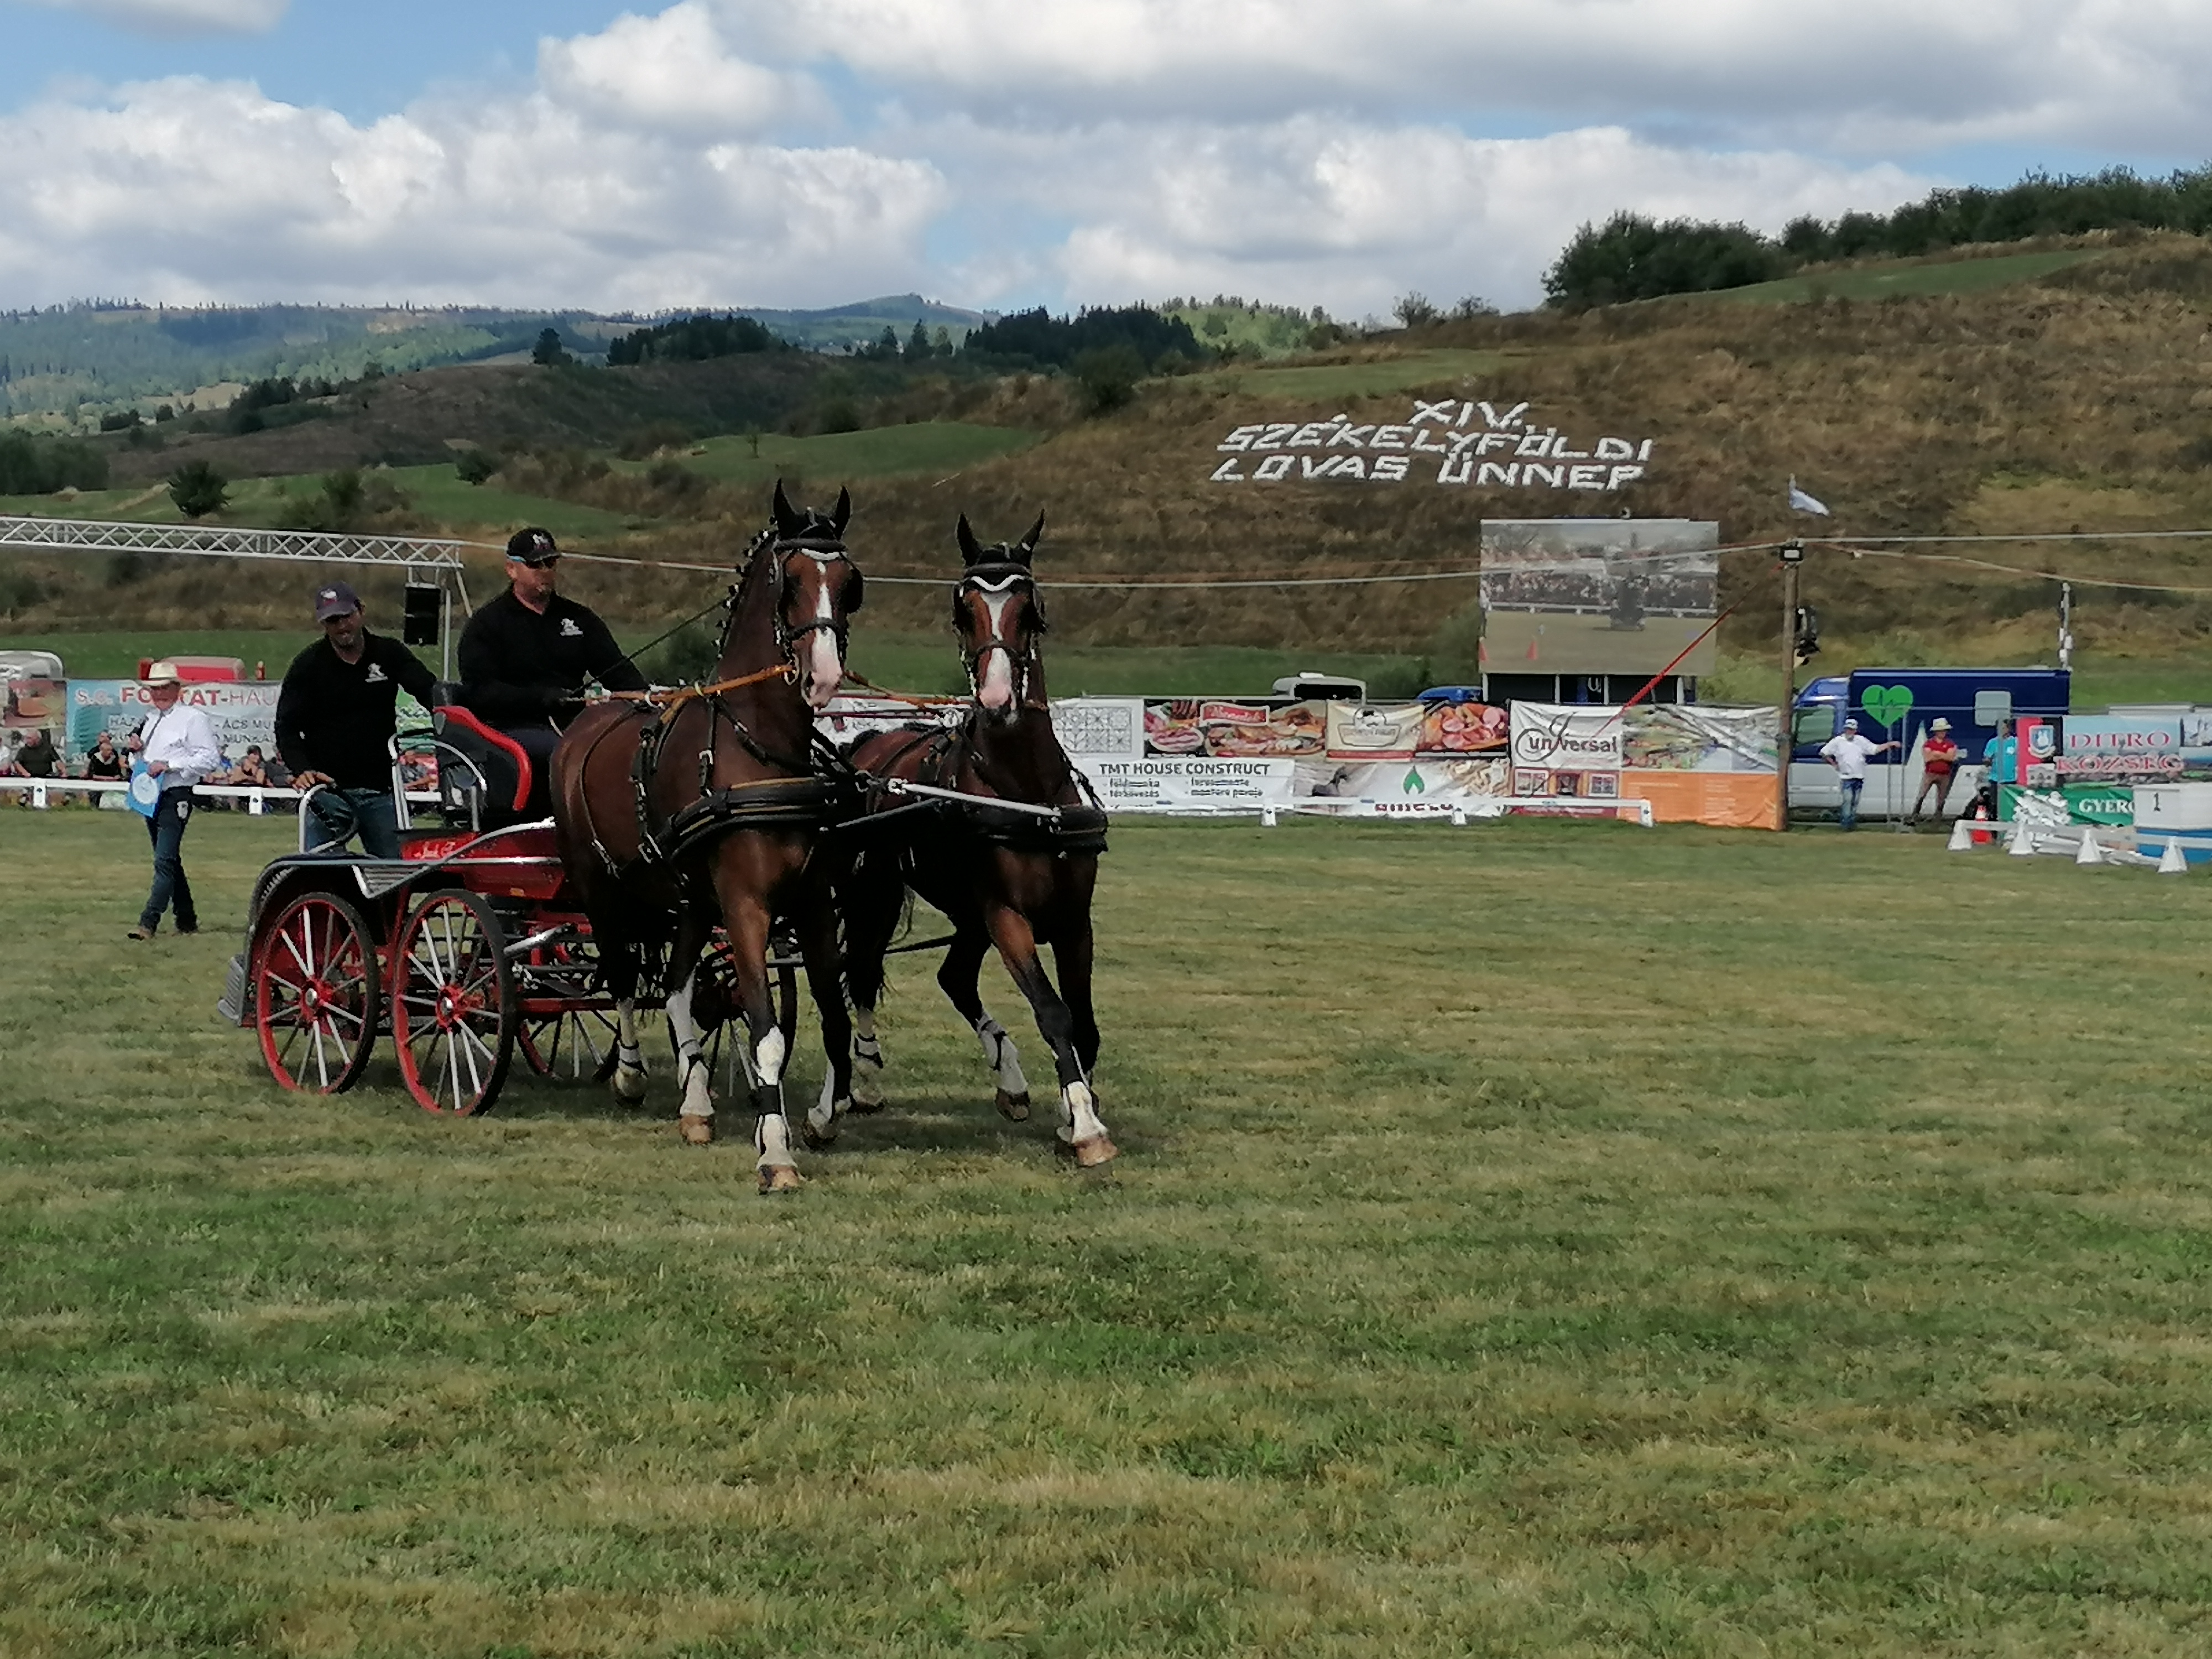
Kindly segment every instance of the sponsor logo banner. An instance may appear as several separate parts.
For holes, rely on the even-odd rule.
[[[260,746],[265,757],[275,757],[274,717],[281,685],[276,681],[191,683],[181,688],[179,702],[202,709],[208,716],[227,763],[241,759],[249,746]],[[109,731],[119,746],[155,710],[143,684],[134,680],[106,681],[71,679],[68,684],[68,747],[72,757],[79,760],[90,750],[101,730]]]
[[[1156,756],[1201,755],[1218,758],[1297,758],[1323,752],[1327,727],[1323,709],[1337,706],[1309,702],[1285,705],[1227,699],[1177,699],[1149,702],[1144,706],[1145,753]]]
[[[1327,703],[1327,753],[1332,760],[1376,761],[1412,759],[1419,748],[1427,712],[1421,704],[1364,704],[1341,701]]]
[[[1084,766],[1106,811],[1176,814],[1255,811],[1265,805],[1287,806],[1291,802],[1296,762],[1289,759],[1224,759],[1166,757],[1130,760],[1094,760]]]

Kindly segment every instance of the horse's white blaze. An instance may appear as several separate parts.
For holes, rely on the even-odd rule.
[[[1060,1111],[1063,1122],[1058,1133],[1063,1141],[1076,1144],[1105,1137],[1109,1132],[1097,1115],[1088,1085],[1079,1081],[1066,1087],[1061,1093]]]
[[[981,1041],[986,1064],[996,1073],[998,1088],[1009,1096],[1025,1096],[1029,1091],[1029,1085],[1020,1066],[1017,1046],[1009,1034],[987,1014],[974,1026]]]
[[[818,713],[827,706],[838,690],[843,675],[833,629],[819,627],[811,634],[810,659],[804,693],[811,707]],[[828,624],[834,618],[832,598],[824,568],[817,592],[816,621]]]
[[[757,1047],[754,1055],[754,1071],[763,1087],[774,1087],[780,1083],[787,1054],[786,1041],[781,1028],[770,1029]]]
[[[755,1136],[758,1167],[764,1169],[781,1167],[796,1168],[795,1160],[791,1152],[788,1126],[781,1114],[764,1114],[757,1119]]]
[[[714,1114],[710,1069],[704,1060],[696,1026],[692,1016],[691,1000],[696,976],[696,969],[667,1000],[666,1011],[678,1049],[684,1095],[680,1115],[691,1117],[711,1117]]]
[[[1010,707],[1014,696],[1012,653],[1008,648],[989,651],[978,694],[979,700],[987,709],[1003,710]],[[1005,611],[1013,596],[1008,592],[983,594],[990,621],[991,640],[1001,642]]]

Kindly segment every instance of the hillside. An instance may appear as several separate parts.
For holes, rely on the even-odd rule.
[[[369,307],[276,305],[196,309],[90,303],[0,313],[0,417],[77,422],[82,411],[140,406],[149,416],[159,400],[219,406],[240,384],[275,376],[336,380],[358,375],[367,362],[392,374],[454,364],[525,361],[541,330],[554,326],[570,349],[587,360],[604,354],[609,339],[637,326],[641,319],[576,311],[519,311],[487,307]],[[747,310],[782,339],[806,349],[834,353],[874,341],[889,326],[903,337],[917,320],[946,330],[956,342],[989,314],[947,307],[907,294],[817,310]]]
[[[964,509],[988,535],[1012,534],[1042,509],[1051,520],[1040,568],[1048,575],[1183,577],[1368,574],[1474,568],[1481,519],[1621,513],[1718,519],[1729,544],[1806,531],[1784,507],[1791,474],[1836,508],[1835,531],[1885,536],[2212,526],[2212,250],[2192,237],[2150,238],[1992,286],[1984,270],[1942,291],[1863,301],[1832,291],[1757,305],[1684,298],[1588,312],[1470,319],[1364,343],[1326,357],[1156,381],[1114,416],[1081,419],[1061,381],[1018,377],[995,387],[884,389],[858,404],[872,420],[933,419],[1027,433],[1006,445],[951,438],[869,469],[811,439],[770,439],[759,464],[739,439],[590,476],[520,464],[492,485],[518,513],[550,495],[605,517],[571,527],[582,546],[697,562],[726,559],[760,516],[769,468],[794,470],[814,495],[855,477],[854,544],[872,573],[937,574],[950,566],[951,520]],[[2212,635],[2212,550],[2201,544],[2083,542],[1963,549],[2028,574],[1815,550],[1806,578],[1832,644],[1896,659],[2047,657],[2057,588],[2038,569],[2197,585],[2206,595],[2079,590],[2076,631],[2086,651],[2190,656]],[[401,378],[358,417],[210,443],[237,470],[307,473],[358,457],[372,432],[400,458],[441,462],[452,441],[509,446],[496,431],[585,432],[617,405],[623,421],[803,404],[811,393],[714,364],[550,375],[504,368],[450,369]],[[1645,476],[1614,493],[1439,484],[1425,456],[1407,481],[1212,482],[1224,437],[1243,427],[1348,419],[1353,428],[1410,421],[1417,398],[1512,407],[1587,450],[1601,435],[1652,445]],[[1052,594],[1054,624],[1071,642],[1180,642],[1423,653],[1474,596],[1471,582]],[[258,620],[270,602],[259,574],[167,571],[116,594],[89,573],[44,566],[36,602],[15,605],[18,627],[76,625],[120,606],[216,605],[237,626]],[[680,615],[712,580],[575,569],[574,585],[636,621]],[[1741,651],[1768,650],[1778,601],[1767,556],[1724,556],[1723,601],[1741,605],[1723,638]],[[941,592],[880,585],[871,590],[870,625],[926,635],[940,623]],[[158,477],[174,454],[149,456],[142,477]],[[653,498],[640,480],[650,471],[674,490]],[[568,398],[604,399],[586,419]]]

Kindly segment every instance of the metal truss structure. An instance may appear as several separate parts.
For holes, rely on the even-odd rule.
[[[463,543],[439,538],[352,536],[303,531],[254,529],[198,525],[155,525],[0,515],[0,548],[50,551],[143,552],[318,563],[357,563],[404,568],[440,568],[460,571]]]

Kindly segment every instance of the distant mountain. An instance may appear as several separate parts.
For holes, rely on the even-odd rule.
[[[583,311],[525,311],[486,307],[363,307],[282,305],[183,309],[102,301],[0,314],[0,417],[88,424],[101,412],[137,405],[149,413],[161,402],[227,402],[230,387],[270,376],[342,380],[359,375],[369,362],[391,373],[455,364],[523,360],[544,328],[556,328],[570,350],[587,362],[604,355],[608,339],[641,325],[696,311],[738,311],[756,318],[792,343],[813,351],[836,352],[875,341],[888,326],[903,340],[918,319],[958,339],[993,318],[905,294],[818,310],[693,307],[651,317],[611,316]]]

